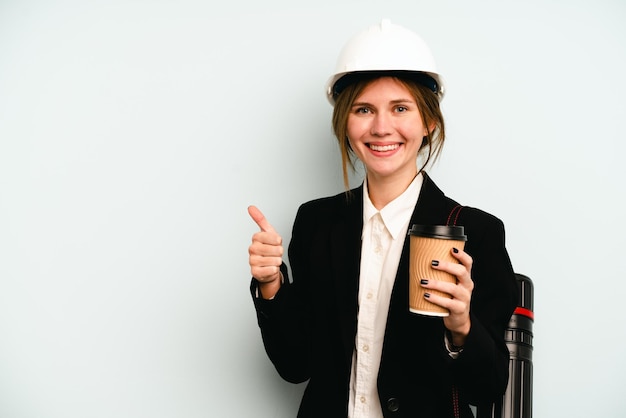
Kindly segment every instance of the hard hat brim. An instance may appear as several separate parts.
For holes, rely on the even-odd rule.
[[[330,104],[334,106],[337,96],[349,85],[359,81],[387,76],[408,79],[425,86],[438,96],[439,102],[443,99],[445,92],[443,80],[439,74],[425,72],[421,72],[398,70],[382,70],[380,71],[368,71],[337,74],[330,78],[327,83],[327,98]]]
[[[395,70],[393,71],[367,71],[347,73],[340,76],[328,88],[329,98],[333,104],[338,95],[348,86],[357,82],[369,80],[385,76],[394,77],[411,80],[426,87],[438,96],[440,93],[441,87],[439,81],[429,73],[410,71]]]

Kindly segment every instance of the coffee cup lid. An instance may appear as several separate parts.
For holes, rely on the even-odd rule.
[[[443,239],[463,241],[467,241],[467,237],[464,232],[464,226],[429,225],[423,225],[413,224],[408,233],[408,235],[419,236],[423,237]]]

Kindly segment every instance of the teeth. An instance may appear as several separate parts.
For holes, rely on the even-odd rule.
[[[382,146],[381,146],[370,144],[369,146],[372,150],[377,151],[383,152],[384,151],[390,151],[399,148],[399,144],[386,145]]]

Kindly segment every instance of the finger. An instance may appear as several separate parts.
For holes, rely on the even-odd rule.
[[[255,259],[254,257],[250,257],[250,267],[253,269],[261,269],[265,271],[265,269],[269,270],[269,274],[273,274],[277,273],[280,269],[281,263],[280,265],[281,260],[278,258],[278,265],[270,261],[264,260]]]
[[[450,298],[468,303],[471,299],[472,288],[464,286],[438,280],[427,280],[427,282],[422,282],[421,286],[434,291],[438,291],[443,293]]]
[[[283,249],[282,245],[278,244],[258,242],[259,241],[254,242],[250,245],[248,250],[250,255],[254,255],[264,257],[275,257],[282,258],[283,254]]]
[[[450,262],[435,260],[434,259],[431,265],[433,269],[443,271],[453,275],[460,279],[460,278],[469,274],[467,269],[464,265],[454,262]]]
[[[275,232],[275,231],[271,224],[267,220],[261,211],[255,206],[252,205],[248,207],[248,212],[251,217],[254,221],[260,228],[262,231],[269,232]]]
[[[251,254],[249,258],[249,262],[250,266],[263,267],[273,266],[274,267],[280,267],[282,263],[282,257],[271,257],[263,256],[255,254]]]
[[[424,296],[428,301],[434,304],[444,308],[449,309],[453,306],[459,302],[447,296],[443,296],[436,294],[432,292],[427,292]]]
[[[472,279],[471,274],[473,263],[473,259],[470,255],[465,252],[461,250],[452,249],[451,255],[456,258],[460,262],[459,266],[464,266],[465,272],[461,274],[457,274],[457,277],[460,283],[469,288],[473,289],[474,284]]]
[[[465,324],[469,317],[469,304],[461,300],[439,295],[432,293],[427,293],[428,296],[424,295],[425,299],[434,304],[446,309],[450,312],[450,315],[444,318],[445,327],[453,331],[462,327],[460,325]]]
[[[471,267],[473,263],[473,260],[471,256],[462,250],[454,249],[454,247],[451,251],[452,256],[455,258],[463,265],[469,270],[467,271],[471,270]]]
[[[275,247],[280,246],[280,249],[272,249],[269,251],[280,251],[280,255],[282,256],[282,237],[275,232],[267,232],[261,231],[256,233],[252,237],[252,245],[258,246],[265,245],[273,246]],[[275,255],[274,253],[267,255]]]

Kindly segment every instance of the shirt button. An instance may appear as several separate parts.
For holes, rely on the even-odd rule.
[[[381,248],[382,247],[379,246],[375,247],[374,251],[377,255],[378,254],[381,252]]]
[[[372,299],[373,295],[372,292],[368,292],[366,297],[368,298],[366,299]]]
[[[369,347],[367,344],[363,346],[363,350],[364,352],[368,352],[369,351]]]
[[[360,402],[363,403],[367,402],[366,401],[366,397],[365,396],[361,396],[360,398]]]

